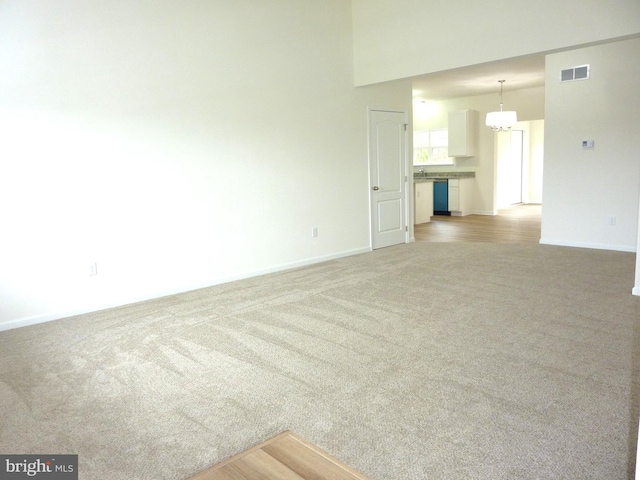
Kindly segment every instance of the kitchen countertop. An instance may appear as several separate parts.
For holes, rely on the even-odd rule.
[[[414,173],[413,176],[414,183],[425,182],[437,180],[451,179],[470,178],[475,178],[475,172],[467,172],[458,171],[454,172],[434,172]]]

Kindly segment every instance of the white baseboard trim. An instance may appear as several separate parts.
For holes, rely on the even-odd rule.
[[[473,214],[478,215],[486,215],[493,216],[498,215],[498,211],[497,210],[495,211],[474,211]]]
[[[571,247],[596,249],[603,250],[608,250],[626,252],[636,252],[636,248],[632,246],[622,245],[601,244],[597,243],[575,242],[560,240],[545,238],[541,238],[539,242],[541,244],[550,245]]]
[[[164,297],[235,281],[302,267],[354,255],[371,252],[371,247],[365,247],[322,256],[321,256],[246,272],[240,274],[228,276],[197,284],[189,285],[179,288],[156,292],[144,296],[127,298],[100,305],[93,305],[89,307],[52,312],[0,322],[0,331],[4,331],[53,321],[68,317],[90,313],[140,302]]]
[[[51,312],[33,316],[4,321],[0,323],[0,332],[13,329],[35,325],[78,315],[94,312],[136,302],[127,302],[127,303],[99,306],[95,306],[91,308]]]

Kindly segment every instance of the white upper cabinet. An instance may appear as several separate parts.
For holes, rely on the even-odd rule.
[[[449,111],[448,118],[448,131],[449,135],[448,142],[448,155],[452,157],[471,157],[477,155],[478,131],[478,112],[474,110]]]

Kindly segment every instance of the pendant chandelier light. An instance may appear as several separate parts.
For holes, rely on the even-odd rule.
[[[486,125],[490,127],[494,132],[498,132],[502,131],[506,132],[510,131],[512,127],[517,121],[517,116],[515,111],[503,111],[502,91],[505,80],[499,80],[500,86],[500,111],[490,112],[486,114]]]

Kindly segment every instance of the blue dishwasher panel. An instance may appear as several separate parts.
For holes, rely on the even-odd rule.
[[[448,213],[448,181],[434,181],[434,214],[444,214]]]

